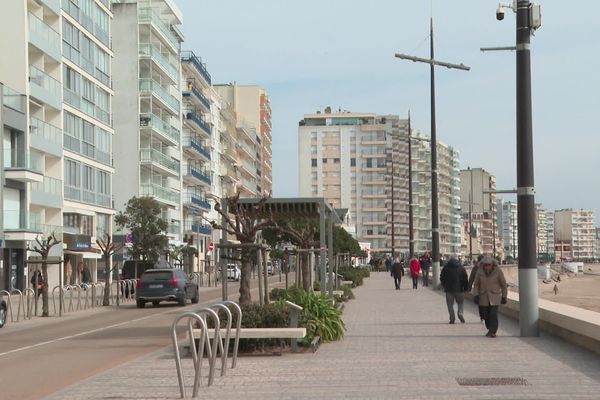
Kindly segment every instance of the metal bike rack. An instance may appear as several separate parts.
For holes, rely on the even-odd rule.
[[[225,338],[223,338],[219,335],[218,347],[221,353],[221,376],[225,376],[226,372],[226,365],[230,339],[231,335],[232,314],[229,308],[225,305],[220,303],[216,303],[209,307],[215,309],[220,309],[224,310],[227,316],[226,331]]]
[[[55,316],[57,314],[58,314],[56,310],[56,298],[55,293],[58,288],[60,297],[62,291],[64,294],[64,288],[63,288],[60,286],[55,286],[52,291],[53,308]],[[65,305],[63,301],[63,303],[63,312]]]
[[[235,301],[227,300],[220,303],[226,306],[229,305],[233,306],[237,314],[236,328],[236,332],[232,357],[232,364],[231,368],[234,369],[236,366],[238,352],[240,335],[241,326],[242,318],[242,311],[240,307]]]
[[[209,373],[208,386],[212,385],[214,381],[214,376],[216,364],[216,358],[219,347],[218,349],[217,343],[221,341],[220,328],[220,321],[217,313],[209,307],[204,307],[193,311],[197,314],[201,315],[202,318],[205,319],[207,314],[211,317],[215,326],[213,341],[213,345],[209,347],[211,350],[209,354],[210,359],[209,366]]]
[[[5,290],[1,290],[0,293],[0,297],[6,295],[8,299],[8,307],[10,314],[11,318],[11,322],[14,322],[12,307],[11,295],[10,292],[9,292]]]
[[[209,358],[211,353],[210,344],[205,320],[198,314],[191,312],[186,312],[176,317],[172,327],[172,338],[175,354],[176,365],[181,398],[185,398],[185,391],[183,371],[181,363],[181,358],[179,349],[176,329],[179,322],[184,318],[188,318],[188,333],[190,340],[190,349],[192,350],[194,366],[195,370],[193,392],[192,397],[197,397],[200,382],[202,361],[204,354],[204,348],[206,347]],[[202,333],[199,339],[199,346],[197,351],[195,345],[195,339],[193,333],[193,320],[201,326]]]
[[[10,294],[11,294],[11,300],[13,299],[12,298],[15,294],[19,296],[19,302],[17,308],[17,312],[16,321],[12,320],[12,318],[11,319],[12,322],[19,322],[20,318],[21,310],[23,310],[24,319],[26,314],[25,310],[25,306],[23,300],[23,293],[18,289],[13,289]],[[12,313],[11,312],[11,317],[12,317]]]
[[[33,310],[34,304],[37,300],[36,294],[34,290],[30,288],[26,288],[24,291],[24,295],[27,301],[27,309],[26,318],[28,319],[32,319]]]
[[[67,285],[66,288],[66,290],[70,292],[69,300],[69,304],[66,312],[69,312],[74,311],[73,304],[73,295],[74,291],[73,286],[69,285]]]

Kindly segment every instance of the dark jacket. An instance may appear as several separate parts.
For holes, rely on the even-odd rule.
[[[403,275],[404,277],[404,267],[402,263],[398,262],[394,262],[392,265],[391,271],[391,275],[396,278],[401,278]]]
[[[440,280],[445,292],[457,293],[458,292],[464,292],[468,290],[468,279],[466,271],[459,261],[453,258],[446,263],[441,272]]]
[[[430,268],[432,263],[431,257],[424,255],[419,259],[420,266],[422,270],[426,270]]]
[[[473,285],[477,271],[478,271],[479,265],[477,262],[473,267],[470,273],[468,283],[468,290],[471,291],[473,287]]]

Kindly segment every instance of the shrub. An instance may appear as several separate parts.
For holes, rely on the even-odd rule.
[[[355,297],[350,287],[346,285],[339,286],[339,290],[343,291],[343,294],[340,296],[336,296],[336,300],[339,302],[347,302],[347,301],[355,298]]]
[[[353,283],[353,287],[359,286],[363,284],[363,279],[370,276],[370,271],[366,268],[343,267],[338,270],[338,273],[343,276],[343,280],[352,281]]]

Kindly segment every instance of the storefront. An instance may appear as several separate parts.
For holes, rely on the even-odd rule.
[[[96,282],[97,280],[97,273],[98,261],[101,257],[100,251],[91,244],[91,236],[87,235],[64,233],[64,259],[63,282],[67,285]]]

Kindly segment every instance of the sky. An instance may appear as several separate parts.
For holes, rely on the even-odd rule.
[[[515,43],[515,16],[509,8],[503,21],[496,21],[495,13],[498,3],[491,0],[430,1],[354,0],[220,0],[216,1],[176,0],[183,13],[184,50],[193,50],[206,63],[214,83],[259,84],[267,90],[271,98],[273,132],[273,197],[298,196],[298,174],[297,147],[298,123],[304,115],[330,106],[334,109],[406,116],[410,110],[413,127],[428,135],[430,129],[429,66],[394,58],[395,52],[429,58],[429,20],[433,14],[435,59],[471,66],[470,72],[440,68],[436,69],[436,114],[438,139],[459,149],[461,167],[483,168],[496,176],[498,189],[516,188],[515,52],[480,52],[479,47],[509,46]],[[546,0],[542,4],[542,26],[532,39],[532,88],[536,201],[549,209],[590,209],[596,212],[596,224],[600,225],[600,141],[598,116],[600,112],[600,23],[600,1],[582,0],[572,6],[570,1]]]

